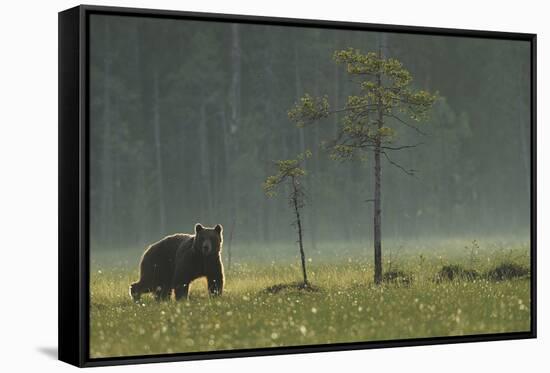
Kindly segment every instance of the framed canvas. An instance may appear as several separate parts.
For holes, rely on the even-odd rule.
[[[81,367],[91,366],[531,338],[536,337],[536,35],[512,33],[90,6],[80,6],[59,13],[59,359]]]

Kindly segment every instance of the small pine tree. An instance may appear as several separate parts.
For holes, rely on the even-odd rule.
[[[303,245],[302,223],[300,211],[305,205],[305,193],[304,188],[301,182],[301,178],[307,174],[303,166],[304,160],[312,155],[311,151],[307,150],[305,152],[298,155],[296,159],[280,160],[274,162],[278,172],[275,175],[269,176],[263,184],[264,191],[268,197],[272,197],[276,195],[277,188],[284,184],[290,186],[289,200],[289,204],[292,208],[295,215],[295,219],[294,224],[298,233],[298,241],[300,253],[304,287],[308,285],[308,281],[307,274],[305,256]]]

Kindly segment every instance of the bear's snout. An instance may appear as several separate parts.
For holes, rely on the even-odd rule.
[[[208,255],[210,255],[212,252],[213,247],[211,241],[210,242],[209,240],[204,242],[202,248],[203,254]]]

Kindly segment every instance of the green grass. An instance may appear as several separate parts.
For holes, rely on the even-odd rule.
[[[529,267],[528,249],[519,247],[512,249],[485,249],[475,254],[450,250],[421,255],[422,250],[396,256],[390,267],[411,275],[411,283],[392,282],[377,286],[372,284],[373,269],[370,263],[348,259],[309,263],[309,280],[320,289],[317,293],[289,289],[273,294],[263,291],[272,285],[300,281],[300,268],[290,262],[237,264],[227,273],[225,294],[219,298],[208,298],[205,280],[198,280],[193,284],[189,301],[156,303],[150,296],[144,296],[139,304],[133,303],[128,294],[128,284],[137,279],[137,266],[97,264],[109,261],[93,262],[91,278],[91,321],[90,350],[92,358],[136,355],[334,343],[525,331],[530,329],[530,282],[528,277],[497,281],[485,276],[472,280],[434,282],[437,272],[445,265],[453,262],[486,274],[503,262]],[[389,269],[390,263],[386,261],[384,269]]]

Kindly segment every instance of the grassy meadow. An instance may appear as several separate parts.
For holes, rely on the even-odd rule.
[[[327,250],[320,261],[313,254],[308,261],[309,280],[315,287],[314,292],[292,288],[272,289],[273,285],[293,283],[300,280],[299,262],[290,258],[274,260],[239,258],[235,247],[237,260],[230,270],[226,269],[226,287],[222,297],[209,299],[204,279],[193,282],[189,301],[156,302],[150,295],[143,296],[140,303],[132,303],[127,286],[138,278],[137,265],[141,251],[112,254],[93,253],[91,269],[90,352],[92,358],[153,354],[320,344],[525,331],[530,329],[530,304],[529,246],[515,243],[487,243],[452,241],[444,244],[410,248],[385,249],[385,283],[379,286],[373,284],[373,265],[364,248],[332,255]]]

